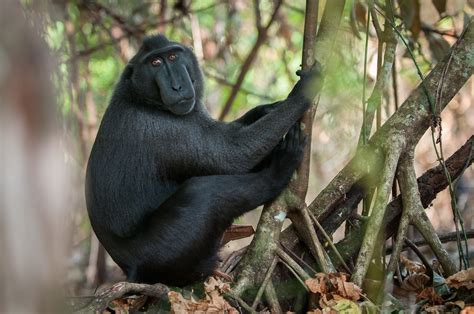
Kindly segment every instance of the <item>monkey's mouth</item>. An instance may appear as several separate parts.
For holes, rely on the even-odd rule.
[[[177,115],[185,115],[189,113],[194,109],[195,103],[195,98],[193,97],[187,97],[182,99],[170,106],[169,105],[169,110],[173,113]]]

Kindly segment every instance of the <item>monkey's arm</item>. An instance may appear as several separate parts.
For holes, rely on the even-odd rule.
[[[304,113],[309,107],[313,99],[319,92],[321,84],[320,73],[320,68],[317,66],[310,70],[297,72],[302,77],[290,93],[287,99],[277,103],[278,104],[275,108],[252,123],[242,126],[233,132],[236,132],[232,138],[235,149],[230,149],[233,153],[232,159],[240,158],[236,164],[240,167],[244,166],[248,170],[252,169],[261,162],[278,143],[294,123],[301,118]]]
[[[250,110],[241,117],[233,121],[232,124],[241,125],[248,125],[256,121],[278,107],[283,102],[279,101],[272,103],[273,104],[260,105]]]

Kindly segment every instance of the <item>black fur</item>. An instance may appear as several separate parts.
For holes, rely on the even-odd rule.
[[[256,107],[241,118],[231,123],[224,123],[213,120],[202,105],[203,81],[199,65],[191,50],[159,35],[147,39],[137,54],[127,66],[117,85],[109,106],[104,116],[89,159],[86,178],[86,200],[92,226],[102,244],[125,273],[130,281],[149,283],[159,282],[172,285],[181,286],[203,279],[212,273],[216,266],[219,243],[223,233],[236,217],[276,197],[286,185],[300,161],[304,144],[296,122],[308,108],[317,90],[309,84],[319,75],[317,70],[300,73],[301,79],[286,100],[269,105]],[[153,66],[150,61],[159,56],[162,62],[160,66]],[[177,57],[171,60],[170,53],[175,53]]]

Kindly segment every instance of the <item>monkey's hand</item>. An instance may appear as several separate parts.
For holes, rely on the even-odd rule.
[[[323,81],[322,70],[321,64],[317,60],[311,69],[303,70],[299,70],[295,73],[301,78],[296,84],[291,92],[290,91],[289,97],[293,96],[300,95],[304,97],[310,101],[313,101],[321,89]]]
[[[276,146],[272,152],[271,157],[270,165],[269,169],[275,177],[275,181],[279,181],[283,183],[282,189],[287,184],[296,168],[298,167],[303,157],[304,148],[308,139],[301,132],[299,122],[296,122],[288,132],[283,140]]]

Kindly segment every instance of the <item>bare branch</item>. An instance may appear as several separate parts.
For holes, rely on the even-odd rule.
[[[255,43],[241,67],[239,74],[235,83],[232,88],[231,92],[224,105],[221,113],[218,119],[222,121],[226,117],[230,110],[234,102],[240,88],[246,76],[257,56],[258,52],[261,47],[265,42],[268,36],[268,30],[275,20],[275,19],[283,1],[284,0],[279,0],[275,3],[275,7],[272,15],[269,21],[265,27],[261,28],[258,32],[257,38]]]

